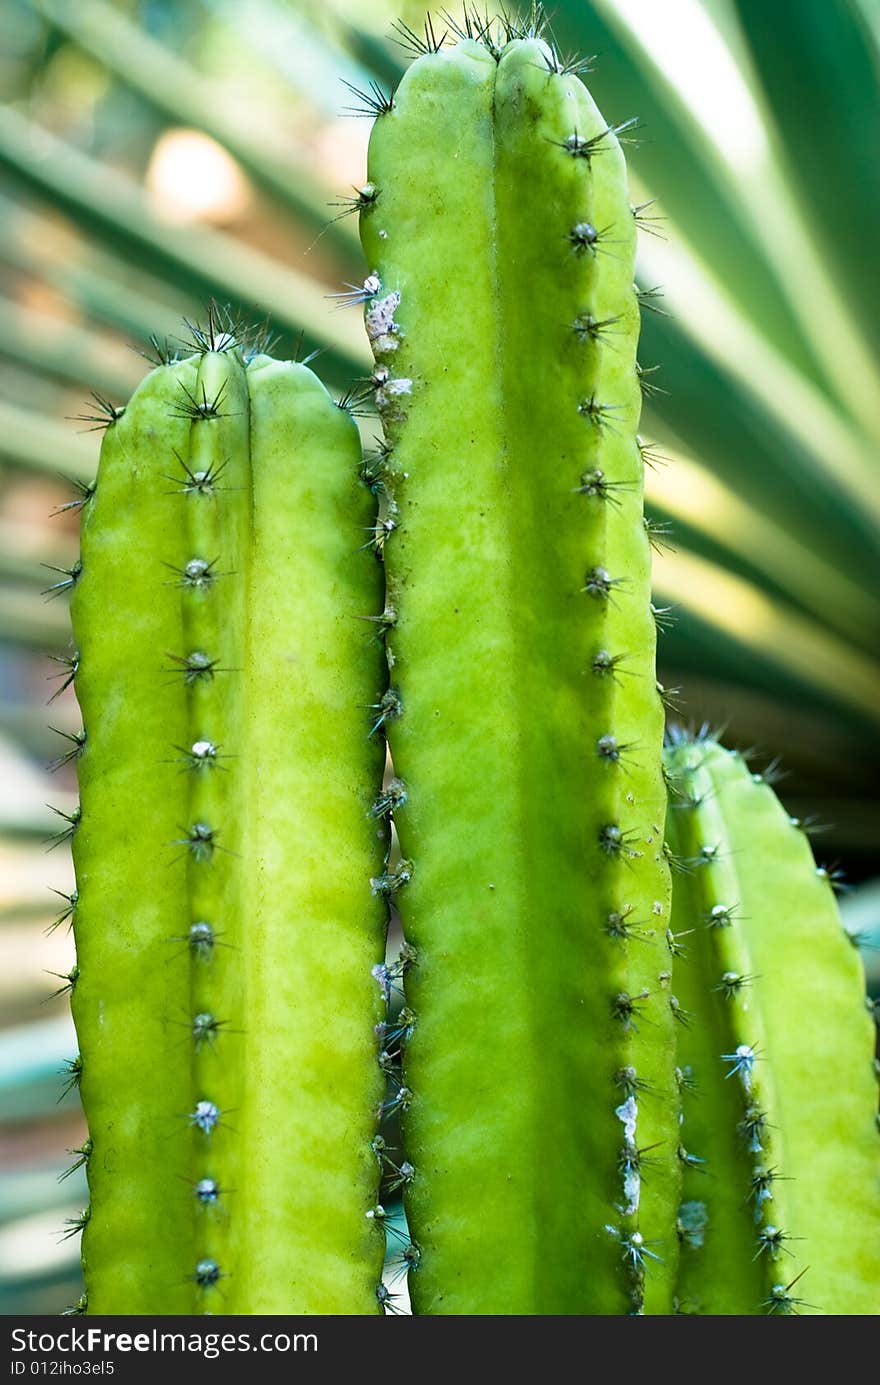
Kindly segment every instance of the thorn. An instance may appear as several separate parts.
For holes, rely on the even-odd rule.
[[[75,498],[59,505],[50,512],[50,517],[56,517],[66,512],[84,508],[94,496],[96,489],[96,481],[84,482],[75,478],[64,477],[69,482],[76,488],[77,494]]]
[[[620,1088],[626,1098],[648,1094],[656,1090],[652,1084],[638,1076],[635,1067],[628,1065],[619,1069],[614,1076],[615,1085]]]
[[[53,599],[63,593],[72,591],[80,579],[83,569],[81,560],[77,560],[70,569],[46,563],[39,564],[51,571],[62,574],[62,580],[54,583],[48,588],[43,590],[41,594],[49,600]]]
[[[384,642],[389,631],[396,626],[398,616],[395,608],[387,604],[380,615],[366,616],[358,616],[357,619],[374,623],[376,627],[375,640],[379,643]]]
[[[348,413],[352,418],[367,417],[371,416],[374,403],[374,388],[371,383],[366,385],[355,385],[351,387],[335,402],[337,407],[344,412]]]
[[[213,1259],[205,1258],[197,1262],[194,1273],[188,1277],[197,1287],[203,1291],[216,1286],[220,1279],[229,1277],[222,1273],[218,1264]]]
[[[659,554],[676,551],[674,545],[668,541],[672,537],[673,530],[671,522],[656,521],[645,515],[642,520],[651,547]]]
[[[235,320],[229,305],[222,309],[215,299],[211,298],[208,304],[207,322],[205,326],[184,318],[184,325],[190,333],[190,338],[180,338],[182,344],[199,353],[224,353],[233,350],[238,344]]]
[[[852,888],[847,882],[845,873],[838,863],[834,862],[828,865],[821,864],[816,867],[816,874],[818,878],[827,882],[835,893],[846,893]]]
[[[594,657],[592,663],[592,672],[601,677],[610,676],[616,683],[619,665],[631,656],[624,654],[612,655],[606,650],[600,650]],[[625,674],[628,670],[619,670]]]
[[[641,436],[637,435],[636,439],[637,445],[643,464],[653,469],[669,464],[670,459],[658,451],[656,444],[646,442]]]
[[[377,274],[369,274],[362,285],[346,284],[346,291],[325,295],[329,299],[337,300],[336,306],[342,308],[366,304],[375,299],[381,289],[381,282]]]
[[[634,742],[620,743],[612,734],[606,734],[598,738],[596,745],[597,753],[601,759],[610,764],[637,765],[627,753],[631,750],[638,749],[640,742]]]
[[[577,407],[577,412],[583,417],[588,418],[593,425],[600,434],[606,430],[617,433],[616,429],[612,427],[609,420],[611,414],[619,412],[623,409],[624,405],[603,404],[596,401],[595,396],[590,396],[590,398],[582,400]]]
[[[413,863],[409,860],[402,860],[393,872],[385,871],[382,876],[370,879],[371,890],[374,895],[381,895],[389,897],[397,893],[411,879],[413,872]]]
[[[190,747],[176,745],[172,747],[179,752],[179,756],[173,762],[182,764],[186,770],[201,771],[225,768],[218,761],[232,757],[219,755],[219,746],[207,739],[196,740]]]
[[[442,35],[438,40],[434,31],[432,18],[429,14],[424,21],[424,38],[415,33],[403,20],[395,20],[391,26],[398,36],[392,40],[413,58],[437,54],[443,46],[448,36],[448,31],[444,31]]]
[[[583,56],[574,51],[563,53],[552,47],[541,55],[548,70],[551,74],[563,76],[585,76],[595,71],[597,55]]]
[[[72,925],[78,898],[78,892],[75,888],[70,894],[52,888],[51,892],[55,893],[65,902],[65,906],[55,919],[44,930],[49,935],[64,923],[68,921],[68,932]]]
[[[402,712],[402,704],[399,694],[394,687],[388,689],[377,704],[371,704],[369,709],[379,713],[368,733],[371,737],[384,724],[389,720],[398,718]]]
[[[83,1232],[90,1218],[90,1208],[85,1208],[76,1217],[66,1219],[64,1225],[70,1229],[62,1233],[59,1243],[67,1240]]]
[[[686,1028],[690,1027],[694,1017],[693,1013],[683,1008],[675,995],[669,995],[669,1005],[674,1019]]]
[[[379,117],[390,112],[394,106],[393,94],[386,95],[378,83],[371,78],[367,92],[356,87],[344,79],[340,79],[344,85],[361,104],[354,107],[343,107],[343,113],[358,116]]]
[[[217,489],[227,489],[216,484],[225,470],[228,464],[228,458],[216,463],[212,462],[206,470],[192,471],[181,455],[173,448],[173,454],[183,470],[184,476],[184,483],[171,493],[207,495],[212,497]],[[181,479],[175,477],[165,475],[164,479],[173,483]]]
[[[627,941],[634,939],[646,941],[654,936],[654,930],[646,926],[648,921],[640,921],[630,922],[629,917],[634,910],[635,906],[629,905],[618,911],[613,911],[609,913],[603,927],[603,931],[613,938]]]
[[[48,700],[49,705],[64,693],[74,682],[79,666],[79,652],[72,655],[48,655],[50,659],[62,665],[62,670],[55,674],[48,675],[47,680],[58,678],[64,680]]]
[[[369,810],[368,816],[380,818],[394,813],[405,805],[407,798],[407,793],[405,785],[401,779],[394,777],[378,796]]]
[[[176,363],[179,359],[179,354],[176,349],[172,348],[167,337],[164,342],[160,342],[158,335],[150,334],[148,341],[150,349],[135,348],[142,357],[155,367],[161,367]]]
[[[207,824],[203,822],[196,822],[188,829],[179,829],[186,834],[180,839],[173,839],[170,844],[184,846],[198,863],[204,863],[212,860],[215,849],[219,849],[216,840],[217,833]]]
[[[164,584],[189,589],[205,589],[211,586],[215,579],[220,576],[233,575],[229,573],[214,573],[214,568],[219,558],[209,561],[199,558],[190,559],[181,569],[165,561],[162,565],[178,575],[178,581]]]
[[[802,818],[789,816],[789,822],[792,827],[802,832],[809,837],[819,835],[832,829],[836,824],[823,823],[813,815]]]
[[[621,334],[614,331],[614,324],[620,322],[620,314],[597,320],[592,314],[584,313],[577,317],[572,325],[575,334],[581,342],[591,341],[596,343],[605,336]]]
[[[98,410],[96,414],[82,414],[69,417],[69,421],[80,421],[92,424],[92,427],[80,431],[103,431],[122,417],[125,411],[125,406],[117,406],[93,390],[90,394]]]
[[[582,474],[579,487],[574,488],[573,493],[579,494],[609,502],[617,507],[621,506],[620,501],[614,494],[615,490],[625,491],[635,489],[636,482],[608,480],[600,468],[595,468]]]
[[[580,255],[588,250],[596,254],[600,246],[605,244],[607,235],[612,228],[608,225],[601,229],[597,229],[592,223],[584,221],[575,224],[565,238],[572,246],[576,254]]]
[[[672,316],[668,312],[659,306],[658,300],[665,296],[661,286],[655,286],[647,289],[643,289],[635,284],[634,289],[640,307],[665,317]]]
[[[82,1057],[78,1054],[73,1058],[65,1061],[65,1067],[62,1073],[64,1081],[58,1100],[59,1104],[69,1093],[80,1085],[83,1067]],[[72,991],[76,978],[71,972],[71,977],[63,978],[68,980],[69,986],[54,994],[58,995],[68,989]],[[61,1178],[68,1176],[74,1169],[69,1169]]]
[[[672,607],[658,607],[651,603],[649,607],[658,631],[667,631],[674,625],[675,621],[674,611]]]
[[[631,210],[635,223],[639,229],[662,240],[666,239],[662,232],[657,228],[661,222],[665,222],[668,218],[653,216],[645,216],[647,210],[656,204],[656,199],[650,199],[642,203],[632,206]]]
[[[774,1284],[771,1289],[769,1297],[762,1302],[761,1306],[765,1308],[768,1315],[799,1315],[797,1311],[798,1307],[816,1307],[803,1300],[792,1295],[791,1291],[807,1271],[809,1267],[805,1267],[795,1278],[786,1285]]]
[[[589,571],[585,577],[585,585],[580,591],[588,593],[596,599],[605,600],[611,599],[613,588],[626,583],[627,578],[611,578],[605,567],[597,566]]]
[[[72,994],[77,982],[79,975],[79,967],[75,964],[69,973],[57,973],[53,971],[49,971],[45,974],[54,976],[64,981],[64,985],[56,990],[47,1000],[51,1000],[66,994]],[[78,1059],[70,1060],[70,1066],[72,1070],[74,1066],[78,1061]],[[76,1080],[78,1083],[78,1075]]]
[[[581,158],[589,163],[594,155],[604,151],[604,142],[610,137],[616,137],[623,143],[634,143],[624,137],[626,132],[637,127],[638,119],[634,117],[614,126],[610,125],[594,136],[586,138],[575,132],[569,135],[562,141],[548,140],[574,158]]]
[[[649,377],[662,368],[659,364],[649,368],[642,367],[637,361],[635,368],[641,392],[644,397],[663,395],[668,395],[667,391],[652,382]]]
[[[681,709],[677,699],[681,693],[681,688],[667,688],[657,680],[656,685],[656,690],[663,705],[666,709],[679,713]]]
[[[71,749],[64,752],[48,763],[47,768],[50,772],[54,772],[76,759],[81,755],[86,743],[87,736],[85,729],[72,734],[50,725],[49,729],[71,743]]]
[[[201,399],[191,393],[182,381],[177,382],[186,399],[178,402],[172,412],[173,417],[189,419],[194,422],[231,416],[222,412],[220,407],[227,390],[228,380],[223,380],[212,399],[208,399],[204,383],[201,384],[202,394]]]
[[[342,219],[346,216],[355,213],[364,214],[375,205],[379,197],[379,190],[375,184],[368,182],[361,187],[353,187],[355,197],[342,196],[337,200],[328,204],[332,207],[337,207],[341,209],[329,224]]]
[[[641,854],[633,850],[630,844],[633,840],[638,840],[637,835],[634,830],[623,831],[618,824],[612,823],[602,827],[598,834],[598,839],[601,850],[607,855],[614,857],[625,856],[633,859]]]
[[[203,1012],[195,1015],[190,1026],[196,1052],[199,1052],[205,1043],[213,1045],[219,1032],[227,1025],[227,1021],[220,1020],[208,1012]]]
[[[741,1076],[745,1085],[749,1083],[754,1065],[758,1058],[757,1048],[744,1044],[739,1044],[733,1054],[721,1054],[721,1060],[729,1064],[729,1069],[725,1074],[725,1080],[737,1074]]]
[[[47,850],[51,850],[63,843],[71,840],[81,820],[82,812],[79,806],[75,807],[72,813],[68,814],[59,809],[47,804],[46,806],[64,820],[69,825],[47,839]]]
[[[766,1253],[774,1257],[781,1251],[792,1254],[785,1243],[790,1240],[799,1240],[804,1238],[790,1236],[782,1230],[771,1224],[767,1224],[758,1231],[757,1236],[758,1248],[753,1258],[753,1262],[759,1258],[762,1254]]]
[[[69,1154],[78,1156],[72,1164],[58,1175],[58,1182],[63,1181],[74,1174],[78,1169],[86,1165],[93,1151],[93,1141],[89,1136],[81,1146],[67,1150]]]
[[[200,1130],[209,1136],[221,1121],[221,1111],[214,1102],[202,1099],[197,1102],[193,1111],[187,1115],[186,1119],[191,1126]]]
[[[202,651],[195,651],[186,656],[179,656],[169,652],[165,656],[171,659],[179,666],[178,670],[163,670],[175,673],[182,671],[185,686],[191,686],[200,680],[211,681],[216,671],[229,671],[218,667],[218,659],[213,659]]]

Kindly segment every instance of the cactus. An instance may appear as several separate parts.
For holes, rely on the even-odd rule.
[[[815,865],[807,834],[812,824],[789,817],[762,774],[752,774],[742,756],[725,750],[704,733],[696,736],[673,735],[667,759],[671,782],[668,841],[679,865],[673,896],[677,992],[694,1021],[679,1029],[679,1068],[685,1076],[681,1138],[686,1151],[680,1237],[679,1311],[721,1314],[820,1312],[839,1316],[876,1312],[880,1265],[880,1219],[876,1075],[871,1068],[873,1025],[862,1003],[865,981],[857,954],[841,926],[829,869]]]
[[[374,504],[357,479],[361,452],[356,430],[307,367],[251,354],[213,319],[183,358],[157,367],[106,426],[96,487],[83,504],[82,559],[71,612],[78,649],[75,678],[86,733],[78,756],[81,808],[71,826],[77,881],[72,908],[79,964],[72,1002],[81,1050],[81,1091],[90,1131],[87,1167],[92,1206],[82,1241],[90,1313],[200,1313],[376,1312],[383,1237],[366,1218],[379,1182],[371,1143],[381,1091],[371,1032],[380,1014],[370,970],[384,957],[385,908],[368,886],[384,858],[383,830],[366,813],[382,781],[382,748],[368,736],[367,709],[382,688],[379,649],[364,639],[358,617],[375,614],[381,586],[377,566],[362,545]]]
[[[675,1311],[794,1312],[799,1297],[778,1280],[791,1249],[762,1192],[758,1227],[726,1225],[751,1186],[701,1150],[689,1075],[696,1066],[714,1092],[706,1119],[725,1113],[719,1141],[751,1118],[729,1107],[755,1077],[746,1039],[724,1039],[738,1082],[699,1047],[719,1039],[690,1018],[722,1003],[704,974],[680,961],[695,905],[685,875],[670,919],[661,779],[662,688],[654,682],[655,612],[648,593],[651,532],[642,511],[642,468],[652,453],[638,435],[639,395],[650,386],[636,360],[639,296],[633,285],[634,242],[641,209],[630,206],[620,142],[634,122],[612,127],[596,110],[571,61],[563,61],[531,25],[469,21],[445,50],[428,24],[415,61],[391,99],[375,94],[367,183],[359,192],[361,236],[370,271],[364,286],[387,505],[388,660],[396,698],[387,738],[407,800],[394,817],[408,871],[399,906],[407,942],[403,1136],[406,1214],[419,1257],[410,1290],[416,1313],[663,1313]],[[856,962],[834,959],[825,887],[812,874],[837,1008],[854,1010],[825,1066],[828,1131],[845,1118],[861,1124],[853,1175],[864,1191],[876,1175],[865,1024],[857,1015]],[[804,1230],[817,1258],[844,1257],[854,1218],[819,1234],[814,1215]],[[804,1117],[773,1138],[790,1144],[804,1200],[812,1197],[803,1143]],[[834,1088],[858,1053],[865,1056],[845,1117],[836,1112]],[[840,1280],[823,1267],[811,1277],[826,1312],[842,1301]],[[863,1287],[848,1300],[866,1310],[871,1278],[864,1254],[849,1259]],[[768,986],[767,1010],[797,1044],[799,1031]],[[763,844],[749,837],[756,875],[769,870]],[[699,1193],[704,1157],[721,1203]],[[703,1262],[714,1259],[717,1288],[702,1284]],[[817,961],[801,985],[805,996],[821,971]],[[754,1179],[760,1161],[734,1151]],[[738,1248],[727,1280],[728,1230]]]
[[[423,51],[376,118],[361,202],[362,241],[371,272],[364,285],[366,328],[377,360],[371,383],[383,425],[383,477],[391,531],[385,544],[390,678],[398,701],[387,724],[390,749],[407,801],[393,816],[411,874],[398,899],[408,945],[407,1004],[414,1018],[405,1054],[407,1214],[421,1260],[410,1286],[418,1313],[670,1312],[674,1288],[676,1145],[667,931],[670,883],[663,853],[662,702],[655,685],[649,539],[643,516],[634,246],[637,232],[618,134],[599,114],[580,80],[535,35],[487,30],[440,51],[428,27]]]
[[[398,1314],[404,1276],[416,1314],[523,1315],[868,1313],[878,1267],[876,1100],[858,960],[843,939],[829,881],[765,781],[706,736],[663,738],[665,693],[655,676],[656,627],[642,473],[654,454],[637,430],[649,373],[636,363],[639,305],[632,269],[641,209],[629,203],[622,143],[634,122],[607,125],[569,61],[543,40],[538,12],[525,24],[463,18],[454,47],[403,30],[419,53],[394,95],[364,97],[375,116],[366,181],[355,196],[370,274],[343,299],[363,306],[375,370],[337,409],[308,369],[251,351],[212,314],[181,358],[158,365],[123,411],[109,408],[97,487],[84,489],[82,561],[69,574],[78,651],[62,669],[75,680],[86,729],[73,743],[83,800],[58,833],[75,847],[77,968],[68,978],[81,1046],[68,1078],[80,1081],[91,1134],[80,1151],[93,1197],[82,1228],[89,1312]],[[365,460],[346,410],[373,398],[383,429]],[[388,908],[399,910],[405,942],[386,957]],[[406,1232],[382,1199],[404,1195]]]

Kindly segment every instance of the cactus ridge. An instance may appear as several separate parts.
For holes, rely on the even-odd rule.
[[[868,1313],[879,1267],[877,1201],[848,1191],[877,1187],[878,1151],[873,1117],[878,1100],[870,1069],[874,1034],[859,1005],[865,977],[840,921],[827,873],[816,867],[803,825],[784,811],[769,782],[778,772],[753,773],[742,755],[723,749],[706,727],[697,734],[674,730],[666,756],[671,785],[668,831],[672,849],[685,864],[673,891],[673,924],[685,941],[675,975],[677,993],[695,1013],[695,1023],[679,1034],[677,1063],[689,1082],[683,1097],[682,1146],[697,1151],[698,1162],[686,1161],[678,1231],[682,1247],[677,1300],[680,1312],[745,1314]]]

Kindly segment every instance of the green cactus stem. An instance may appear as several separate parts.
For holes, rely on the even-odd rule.
[[[80,970],[72,1002],[82,1056],[81,1092],[89,1126],[88,1175],[91,1203],[83,1250],[89,1313],[375,1313],[384,1239],[367,1217],[379,1184],[372,1144],[381,1092],[372,1032],[381,1012],[370,970],[384,958],[385,904],[369,890],[385,856],[385,828],[368,817],[382,778],[382,748],[368,736],[367,709],[383,686],[382,655],[356,618],[380,609],[381,574],[372,554],[360,547],[375,504],[357,478],[361,454],[356,428],[306,367],[248,353],[213,321],[191,357],[155,369],[105,431],[96,489],[83,508],[82,569],[71,606],[78,651],[74,681],[88,735],[78,759],[82,811],[72,831],[78,891],[72,909]]]
[[[411,1021],[403,1072],[407,1215],[419,1258],[409,1284],[416,1313],[580,1314],[672,1312],[677,1248],[677,1094],[673,1083],[674,1012],[667,944],[669,883],[663,851],[662,708],[654,673],[655,631],[649,592],[650,542],[643,522],[637,348],[639,309],[632,278],[636,227],[618,134],[599,113],[579,78],[535,34],[501,25],[436,53],[428,42],[373,125],[361,233],[370,271],[362,295],[376,364],[371,383],[384,428],[381,457],[386,498],[387,647],[392,689],[383,718],[406,805],[392,810],[408,870],[398,898],[407,941],[405,986]]]
[[[676,990],[693,1021],[679,1030],[679,1066],[684,1084],[682,1146],[686,1154],[679,1231],[681,1242],[679,1311],[710,1314],[873,1314],[880,1277],[880,1146],[877,1128],[877,1083],[872,1067],[874,1028],[864,1004],[864,976],[859,958],[842,926],[827,870],[816,866],[804,824],[791,819],[762,775],[751,773],[744,759],[704,735],[677,734],[666,758],[672,785],[668,824],[669,842],[681,871],[675,876],[672,929],[677,943]]]

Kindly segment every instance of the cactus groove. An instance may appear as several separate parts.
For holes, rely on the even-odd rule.
[[[384,428],[385,480],[395,523],[384,545],[388,600],[396,616],[385,638],[397,705],[385,728],[407,803],[393,815],[411,875],[398,899],[410,954],[405,993],[415,1020],[405,1054],[406,1209],[420,1261],[409,1282],[417,1313],[565,1314],[672,1311],[676,1258],[677,1116],[667,935],[670,886],[663,852],[662,707],[655,685],[649,542],[643,522],[636,345],[639,313],[633,282],[635,224],[619,141],[580,83],[534,35],[496,43],[488,33],[418,57],[375,122],[368,155],[369,203],[360,210],[367,264],[365,324],[377,360],[372,382]]]
[[[877,1086],[872,1066],[874,1028],[864,1006],[864,975],[857,953],[845,934],[826,872],[816,866],[803,826],[790,818],[761,774],[751,774],[744,759],[706,736],[674,735],[667,759],[671,782],[668,839],[683,869],[674,882],[673,924],[683,952],[676,965],[676,989],[694,1018],[679,1034],[679,1065],[688,1082],[683,1097],[682,1145],[691,1157],[684,1167],[678,1311],[714,1314],[873,1314],[880,1280],[880,1143],[876,1126]]]
[[[379,1182],[371,1144],[381,1090],[371,1032],[380,1012],[370,971],[383,958],[386,909],[368,887],[385,857],[385,827],[368,818],[382,775],[382,748],[367,736],[366,708],[384,688],[382,658],[355,617],[380,610],[381,579],[373,555],[359,549],[375,503],[357,479],[361,453],[355,428],[306,367],[251,354],[212,323],[195,355],[156,368],[105,431],[96,490],[83,509],[82,568],[72,607],[78,654],[75,681],[88,737],[78,761],[82,812],[73,834],[78,893],[72,906],[80,973],[73,1002],[82,1055],[81,1090],[90,1130],[87,1166],[92,1208],[82,1240],[89,1313],[376,1313],[383,1238],[366,1216]]]

